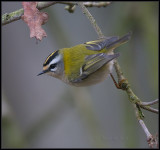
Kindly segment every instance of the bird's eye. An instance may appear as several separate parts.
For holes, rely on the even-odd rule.
[[[55,68],[57,64],[51,64],[50,67],[52,69],[54,69]]]

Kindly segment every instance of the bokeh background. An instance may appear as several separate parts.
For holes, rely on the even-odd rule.
[[[136,118],[132,105],[128,99],[126,93],[121,90],[116,89],[110,76],[102,83],[90,87],[78,88],[69,86],[59,80],[46,75],[37,77],[36,75],[42,70],[42,65],[47,56],[52,52],[60,48],[69,47],[88,41],[97,39],[98,37],[91,25],[89,21],[77,5],[74,13],[70,13],[64,9],[65,5],[61,4],[57,4],[43,10],[49,14],[49,20],[43,27],[48,35],[40,42],[36,43],[35,39],[29,37],[29,27],[21,20],[19,20],[1,27],[2,31],[2,49],[1,53],[2,63],[2,86],[2,98],[2,147],[5,148],[81,148],[99,148],[103,147],[110,148],[148,148],[146,137]],[[150,101],[158,98],[158,2],[112,2],[109,6],[100,8],[88,8],[103,32],[106,36],[123,35],[130,31],[134,32],[131,39],[132,40],[115,50],[120,53],[118,61],[135,94],[144,101]],[[150,131],[154,136],[158,131],[158,115],[143,110],[145,117],[145,123]],[[2,14],[11,12],[16,10],[22,8],[21,2],[2,2]],[[113,71],[114,76],[116,77],[115,71]]]

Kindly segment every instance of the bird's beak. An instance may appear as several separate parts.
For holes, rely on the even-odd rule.
[[[48,72],[48,70],[44,70],[37,75],[37,76],[41,75],[47,72]]]

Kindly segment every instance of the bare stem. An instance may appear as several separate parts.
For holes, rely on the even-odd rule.
[[[156,100],[148,102],[141,102],[141,105],[146,106],[154,105],[155,104],[159,103],[159,99],[156,99]]]
[[[145,124],[143,120],[139,119],[139,121],[138,119],[139,123],[144,131],[147,137],[148,140],[151,136],[152,136]]]
[[[121,83],[120,87],[121,85],[121,89],[125,90],[126,91],[130,101],[133,103],[137,104],[142,108],[151,112],[156,113],[158,114],[158,110],[153,108],[149,106],[148,105],[152,105],[158,103],[158,100],[157,100],[150,102],[146,103],[141,101],[134,93],[130,87],[130,86],[127,79],[125,79],[125,78],[117,61],[115,60],[114,66],[118,77],[118,80],[119,84],[122,80],[125,82]],[[143,105],[146,104],[147,104],[147,105]]]
[[[149,106],[145,106],[140,104],[138,104],[140,107],[148,111],[158,114],[160,112],[158,110]]]
[[[24,13],[24,12],[23,8],[20,9],[10,13],[6,13],[2,15],[2,25],[5,25],[18,20],[22,18],[21,17]],[[69,2],[65,1],[67,2],[63,1],[55,1],[53,2],[38,2],[37,7],[40,10],[46,8],[50,6],[58,3],[61,4],[65,4],[70,6],[71,5],[77,5],[77,2],[71,2],[67,1]],[[84,2],[84,5],[87,7],[104,7],[108,6],[111,2]]]
[[[112,3],[110,2],[84,2],[83,4],[87,7],[94,7],[92,6],[97,7],[105,7],[109,5],[110,4]]]
[[[156,137],[153,136],[149,131],[143,120],[139,119],[139,121],[138,119],[139,123],[141,126],[143,130],[146,135],[148,144],[150,148],[157,147],[157,141]]]
[[[83,2],[79,2],[78,4],[82,10],[85,15],[87,16],[91,23],[93,27],[97,33],[99,37],[99,38],[103,38],[104,36],[101,30],[97,24],[95,20],[88,10],[84,5]]]
[[[136,105],[134,104],[133,106],[135,110],[136,117],[144,132],[147,138],[147,141],[150,148],[157,147],[158,144],[157,143],[156,137],[153,136],[149,131],[143,120],[140,118],[138,110]]]
[[[39,10],[44,9],[48,7],[57,3],[56,1],[52,2],[38,2],[37,7]]]

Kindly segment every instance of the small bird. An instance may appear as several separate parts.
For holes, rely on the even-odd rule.
[[[103,81],[112,70],[114,62],[114,59],[118,57],[120,53],[114,53],[113,50],[122,44],[126,43],[130,38],[131,36],[131,32],[128,33],[120,38],[117,36],[101,38],[97,40],[93,41],[86,42],[69,48],[65,48],[57,50],[50,54],[46,59],[43,65],[43,71],[37,75],[47,74],[56,78],[57,78],[70,85],[77,86],[88,86],[93,85],[102,81]]]

